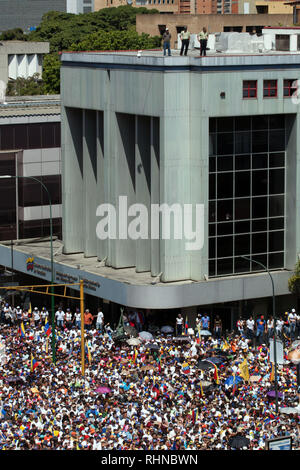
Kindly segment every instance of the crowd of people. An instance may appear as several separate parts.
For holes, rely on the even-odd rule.
[[[292,436],[294,449],[299,447],[299,419],[297,377],[295,365],[288,361],[288,340],[285,345],[285,363],[278,366],[278,398],[281,406],[277,411],[274,396],[274,373],[269,358],[268,343],[254,344],[245,325],[239,325],[236,331],[225,337],[219,317],[211,325],[209,315],[199,315],[194,326],[194,335],[186,334],[184,321],[176,319],[173,333],[162,328],[151,336],[140,330],[145,326],[142,317],[134,312],[124,313],[123,324],[134,327],[137,333],[127,341],[116,340],[113,329],[104,321],[103,314],[95,316],[90,324],[85,322],[85,338],[86,350],[84,375],[81,366],[81,330],[74,312],[71,321],[62,308],[56,311],[55,358],[54,364],[47,315],[42,315],[43,309],[34,308],[28,320],[23,316],[9,318],[1,315],[0,341],[5,347],[5,356],[0,367],[0,402],[1,406],[0,433],[0,450],[7,450],[212,450],[228,450],[234,448],[233,439],[238,436],[244,438],[242,449],[256,450],[265,449],[267,440],[282,436]],[[201,336],[209,328],[213,329],[213,335]],[[287,408],[295,410],[289,415],[283,411]],[[33,317],[36,310],[41,316]],[[86,320],[91,312],[85,311]],[[10,306],[4,304],[6,311]]]

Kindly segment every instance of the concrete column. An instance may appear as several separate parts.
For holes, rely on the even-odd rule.
[[[190,181],[191,199],[195,205],[199,204],[198,210],[199,220],[201,219],[199,229],[197,229],[197,244],[201,245],[199,248],[190,252],[191,264],[191,279],[195,281],[203,280],[205,276],[209,274],[208,269],[208,191],[209,171],[208,167],[209,147],[209,118],[205,116],[201,117],[201,114],[191,112],[191,164]],[[200,206],[200,204],[203,208],[203,214]],[[193,217],[196,209],[195,207]]]
[[[179,74],[164,74],[164,113],[160,119],[160,202],[167,204],[171,214],[168,221],[165,216],[166,228],[170,230],[169,239],[162,239],[167,235],[163,233],[164,229],[162,219],[162,237],[160,243],[161,268],[162,274],[161,280],[165,282],[172,281],[190,279],[190,252],[186,250],[186,241],[184,237],[184,205],[191,202],[190,173],[191,169],[190,162],[190,117],[189,113],[190,91],[190,80],[189,73],[181,73]],[[174,230],[174,220],[172,212],[177,214],[177,221],[181,220],[178,226],[178,231]],[[181,236],[179,232],[181,228]]]
[[[116,268],[127,267],[134,267],[136,263],[136,241],[128,238],[128,225],[130,221],[128,217],[128,210],[131,205],[135,204],[136,200],[135,191],[135,117],[132,115],[111,112],[110,133],[111,142],[110,163],[110,203],[115,207],[117,216],[117,231],[115,240],[110,240],[110,258],[111,266]],[[123,198],[121,202],[119,195]],[[121,224],[119,223],[121,218]]]
[[[75,253],[84,251],[84,245],[83,241],[84,237],[84,223],[82,223],[82,219],[84,211],[83,204],[83,169],[82,146],[82,109],[66,108],[62,106],[61,116],[62,120],[62,135],[61,139],[62,151],[62,186],[63,214],[62,219],[63,229],[64,253]]]
[[[104,146],[104,111],[98,111],[97,114],[97,182],[98,180],[97,189],[97,200],[98,205],[105,203],[108,199],[107,190],[108,174],[108,155],[105,159]],[[105,258],[108,258],[108,240],[100,240],[97,236],[97,255],[99,260],[101,261]],[[97,222],[99,220],[97,217]]]
[[[298,112],[296,115],[287,116],[286,119],[287,132],[286,130],[287,140],[286,163],[286,238],[285,242],[286,250],[286,258],[285,260],[286,268],[293,269],[298,259],[298,255],[300,252],[300,221],[299,217],[300,209],[300,170],[300,150],[299,146],[300,124],[300,117]]]
[[[151,121],[149,117],[143,116],[136,116],[136,153],[135,170],[136,192],[136,203],[141,204],[147,209],[148,217],[148,223],[147,238],[140,238],[136,240],[136,271],[141,272],[150,271],[151,267],[151,243],[150,236],[151,229],[150,225],[151,221],[151,173],[150,169],[151,165]],[[143,230],[147,227],[139,227],[138,230]],[[137,217],[143,214],[138,212],[137,212]]]
[[[291,34],[290,37],[290,52],[294,52],[297,51],[297,36],[299,35],[295,34]]]
[[[160,125],[159,118],[153,117],[151,119],[151,205],[160,204],[160,164],[159,133],[159,127]],[[157,276],[161,272],[160,265],[160,243],[159,239],[151,238],[151,276]]]
[[[84,212],[82,215],[82,221],[84,221],[84,253],[86,257],[97,255],[96,217],[96,211],[98,203],[97,190],[97,136],[97,119],[96,111],[88,110],[83,110],[83,173],[84,195]]]

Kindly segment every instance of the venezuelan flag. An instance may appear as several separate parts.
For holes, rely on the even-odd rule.
[[[45,333],[49,338],[49,336],[51,333],[51,328],[48,322],[47,321],[44,327],[44,331]]]
[[[92,359],[91,356],[90,350],[88,345],[86,342],[85,347],[85,352],[87,356],[89,364],[91,364]]]
[[[25,329],[24,324],[22,321],[19,328],[19,333],[22,338],[25,338],[26,334],[25,336]]]
[[[216,384],[219,384],[219,379],[217,366],[214,364],[213,364],[214,366],[214,370],[215,368],[214,373],[214,379],[216,382]]]
[[[186,315],[185,324],[185,335],[189,334],[188,333],[188,327],[189,329],[188,324],[188,320]]]
[[[38,365],[37,361],[36,360],[31,353],[31,372],[33,372],[36,368]]]

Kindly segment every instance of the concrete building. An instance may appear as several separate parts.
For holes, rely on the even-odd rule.
[[[131,5],[135,8],[142,7],[149,9],[154,9],[158,10],[162,13],[167,13],[171,14],[180,12],[179,5],[183,2],[180,0],[94,0],[94,7],[95,11],[105,8],[113,7],[117,7],[123,5]]]
[[[234,302],[251,303],[254,311],[267,311],[271,288],[269,276],[257,265],[242,258],[248,256],[266,265],[273,273],[279,311],[294,301],[289,294],[287,283],[300,251],[300,198],[299,107],[293,98],[299,73],[299,55],[291,53],[218,55],[213,53],[201,60],[194,56],[163,58],[160,53],[144,53],[141,57],[128,53],[94,53],[62,54],[63,253],[57,260],[59,272],[67,278],[86,275],[94,284],[94,295],[116,304],[139,308],[166,309],[188,309],[192,312],[210,305],[231,309]],[[202,249],[188,252],[183,239],[130,239],[120,238],[99,240],[96,234],[98,205],[111,202],[118,209],[119,195],[127,195],[128,205],[142,203],[149,208],[153,204],[204,204],[204,244]]]
[[[37,27],[40,23],[43,15],[50,11],[56,11],[67,12],[67,0],[1,0],[0,32],[11,29],[17,28],[21,28],[25,33]]]
[[[181,31],[183,26],[186,25],[191,33],[198,34],[202,29],[205,25],[209,33],[228,32],[256,32],[260,33],[265,26],[278,27],[283,25],[293,27],[293,14],[270,15],[264,14],[229,14],[223,15],[217,14],[187,15],[183,14],[161,15],[156,14],[148,17],[148,15],[137,15],[136,22],[136,29],[139,34],[143,32],[154,36],[158,34],[168,26],[172,37],[172,47],[177,47],[177,34]]]
[[[0,79],[6,86],[9,79],[15,79],[18,77],[22,77],[27,78],[37,73],[42,77],[42,66],[44,54],[49,53],[49,42],[37,42],[15,41],[2,41],[0,47]]]
[[[50,96],[22,97],[6,97],[6,104],[0,104],[0,175],[23,176],[33,176],[42,181],[50,192],[53,208],[53,218],[54,234],[61,238],[61,152],[60,129],[60,96]],[[1,201],[0,216],[0,240],[12,240],[49,236],[49,201],[46,194],[39,183],[29,179],[19,179],[0,179],[0,197]]]
[[[158,312],[156,319],[165,318],[166,311],[171,322],[178,310],[187,315],[191,324],[197,311],[221,314],[226,328],[232,328],[238,315],[272,313],[270,277],[255,261],[265,264],[272,273],[276,297],[276,313],[280,314],[296,305],[296,299],[289,294],[288,281],[300,252],[300,157],[298,88],[299,72],[299,53],[274,51],[270,53],[218,53],[210,49],[207,57],[199,59],[198,52],[191,51],[189,57],[179,57],[179,51],[172,50],[173,57],[162,58],[162,51],[143,51],[140,57],[135,53],[63,53],[62,58],[62,197],[63,241],[56,240],[54,246],[55,282],[76,282],[84,278],[85,293],[98,302],[104,301],[117,321],[121,306]],[[175,237],[175,227],[171,226],[171,237],[163,237],[163,223],[160,218],[160,237],[126,238],[118,225],[126,212],[129,223],[136,213],[130,211],[137,202],[147,208],[149,230],[153,216],[152,205],[166,203],[168,207],[200,204],[204,211],[201,249],[187,250],[185,237]],[[14,269],[49,282],[50,253],[48,243],[16,247],[14,251]],[[96,231],[102,214],[97,210],[101,204],[109,204],[116,209],[118,235],[100,240]],[[0,244],[1,265],[10,266],[10,248]],[[120,205],[120,196],[127,196],[127,207]],[[253,258],[251,263],[242,256]]]

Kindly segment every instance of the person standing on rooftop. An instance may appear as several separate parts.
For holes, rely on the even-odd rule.
[[[180,55],[187,55],[189,45],[190,37],[190,32],[188,31],[186,25],[183,30],[182,30],[180,34],[181,44],[181,48]]]
[[[200,56],[206,56],[206,52],[207,46],[208,35],[207,31],[205,27],[204,26],[202,30],[198,35],[198,39],[200,43]]]
[[[164,56],[166,56],[166,52],[168,49],[168,56],[171,56],[171,50],[170,45],[171,35],[168,28],[166,28],[164,33],[163,36],[163,48]]]

